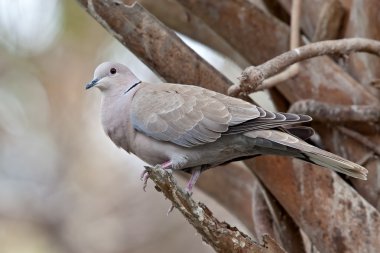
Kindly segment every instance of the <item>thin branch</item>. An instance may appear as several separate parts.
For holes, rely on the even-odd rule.
[[[291,15],[290,32],[290,49],[294,49],[300,46],[300,19],[302,0],[293,0],[292,3]],[[274,87],[278,84],[284,81],[293,77],[299,73],[300,68],[299,63],[295,63],[295,64],[286,69],[280,73],[273,76],[263,81],[262,85],[258,86],[256,90],[257,91],[268,89]]]
[[[239,231],[236,227],[232,227],[225,222],[221,222],[213,216],[212,212],[203,204],[195,201],[183,190],[179,187],[171,173],[158,167],[146,167],[149,176],[155,183],[160,191],[172,202],[173,206],[179,210],[184,215],[188,221],[197,231],[202,237],[204,241],[214,248],[218,252],[272,252],[279,253],[284,251],[271,240],[267,238],[263,238],[266,243],[267,244],[261,245],[255,242],[247,235]]]
[[[300,39],[300,16],[302,0],[292,0],[292,4],[290,30],[290,49],[293,49],[299,47]],[[271,88],[284,81],[291,78],[299,73],[299,65],[300,64],[296,63],[283,71],[267,79],[263,80],[262,85],[258,86],[255,91],[259,91]],[[233,84],[228,90],[228,94],[232,96],[238,96],[243,97],[243,94],[239,94],[240,92],[240,84]]]
[[[290,36],[290,49],[293,49],[299,47],[300,39],[300,18],[302,2],[301,0],[292,0],[291,18],[290,29],[291,27]]]
[[[258,86],[262,84],[264,80],[274,75],[289,66],[297,62],[298,62],[315,57],[324,55],[341,54],[348,54],[352,52],[364,52],[380,56],[380,42],[375,40],[360,38],[349,38],[351,39],[332,40],[312,43],[292,50],[284,53],[258,66],[250,66],[243,71],[240,78],[240,91],[244,93],[250,93],[256,90]]]
[[[256,88],[255,92],[268,89],[274,87],[278,84],[295,76],[299,73],[299,63],[295,63],[297,64],[292,65],[288,68],[282,72],[273,76],[268,78],[268,79],[263,80],[263,83],[259,86]],[[233,94],[228,93],[231,95]],[[236,86],[239,87],[239,85]],[[236,90],[238,89],[236,88],[235,88]],[[230,90],[227,91],[230,92]]]

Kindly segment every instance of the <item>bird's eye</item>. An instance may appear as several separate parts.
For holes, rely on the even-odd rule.
[[[115,74],[117,72],[115,68],[111,68],[110,71],[111,74]]]

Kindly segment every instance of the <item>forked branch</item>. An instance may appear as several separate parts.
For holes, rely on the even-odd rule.
[[[238,95],[237,92],[250,93],[255,91],[258,86],[262,84],[264,80],[276,74],[292,64],[308,59],[319,56],[328,55],[335,55],[333,54],[344,55],[354,52],[364,52],[380,56],[380,42],[375,40],[360,38],[351,38],[347,39],[335,40],[316,42],[291,50],[280,55],[258,66],[250,66],[243,71],[240,78],[240,90],[234,89],[234,94],[230,95]]]

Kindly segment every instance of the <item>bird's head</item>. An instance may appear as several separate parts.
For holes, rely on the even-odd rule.
[[[85,88],[88,89],[95,87],[99,88],[103,92],[111,90],[119,90],[124,89],[126,90],[137,82],[139,82],[138,78],[131,72],[129,68],[124,65],[120,63],[110,62],[104,62],[97,67],[94,72],[94,77],[92,81],[86,84]]]

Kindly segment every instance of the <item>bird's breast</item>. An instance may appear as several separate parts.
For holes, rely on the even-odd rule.
[[[114,143],[118,147],[122,148],[128,152],[131,152],[131,139],[132,141],[134,137],[134,133],[133,130],[131,131],[130,127],[127,121],[121,117],[118,117],[110,118],[106,116],[102,118],[102,123],[104,131],[108,136]]]
[[[138,156],[141,159],[151,165],[161,164],[166,162],[170,160],[170,154],[176,152],[174,147],[171,143],[167,142],[159,141],[137,131],[136,130],[134,140],[131,144],[131,152]]]

